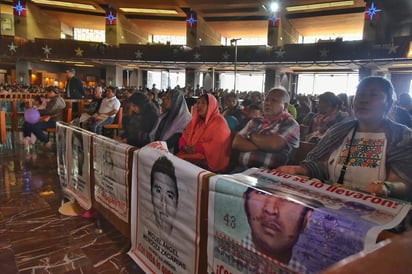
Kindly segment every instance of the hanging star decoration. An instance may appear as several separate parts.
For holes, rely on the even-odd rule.
[[[186,20],[190,27],[193,27],[194,24],[197,23],[197,19],[193,17],[193,14],[190,14],[190,18]]]
[[[230,55],[226,52],[224,52],[222,56],[223,58],[223,60],[227,61],[229,59]]]
[[[397,50],[399,46],[394,44],[393,41],[389,47],[388,52],[388,54],[396,54],[397,52]]]
[[[368,15],[370,21],[374,20],[373,19],[378,13],[382,11],[383,10],[381,10],[376,7],[374,2],[373,1],[368,9],[367,7],[367,9],[364,13]]]
[[[109,22],[109,23],[111,26],[116,19],[116,15],[115,17],[110,9],[109,15],[105,16],[105,17]]]
[[[76,54],[76,56],[82,57],[83,55],[84,50],[82,50],[79,46],[78,48],[74,50]]]
[[[319,51],[320,52],[320,56],[323,58],[326,58],[328,56],[329,50],[324,48]]]
[[[194,60],[200,60],[200,55],[201,57],[200,53],[196,52],[193,56],[194,56]]]
[[[269,19],[270,22],[272,27],[276,27],[279,26],[280,18],[275,14],[273,14]]]
[[[142,59],[143,54],[144,53],[139,50],[138,49],[135,53],[136,59],[140,60],[141,59]]]
[[[27,10],[21,3],[21,1],[19,1],[18,0],[17,5],[13,6],[13,9],[17,12],[19,16],[21,16],[23,12]]]
[[[276,56],[279,58],[285,57],[284,56],[285,52],[286,53],[282,47],[279,47],[275,52]]]
[[[44,45],[46,46],[41,48],[43,49],[45,56],[46,54],[46,58],[48,58],[51,53],[52,48],[49,48],[48,45]]]
[[[12,54],[16,53],[16,49],[19,47],[13,43],[15,42],[11,42],[11,43],[9,46],[8,44],[9,50],[11,53]]]

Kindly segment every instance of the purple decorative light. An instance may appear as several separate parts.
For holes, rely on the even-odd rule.
[[[374,2],[372,2],[370,7],[365,11],[365,15],[366,14],[369,16],[370,20],[373,20],[373,17],[378,14],[378,13],[382,11],[383,10],[378,9],[375,5]]]
[[[193,16],[193,14],[190,14],[190,18],[186,20],[190,26],[191,28],[197,21]]]
[[[110,11],[108,16],[104,17],[109,21],[109,24],[114,24],[112,23],[116,20],[116,16],[113,15],[112,11]]]
[[[272,26],[275,26],[280,19],[280,18],[275,15],[277,14],[275,14],[269,18],[270,23],[271,21]]]
[[[21,6],[21,1],[18,1],[16,5],[12,7],[14,8],[13,9],[17,12],[19,16],[21,16],[23,12],[27,10],[22,4]]]

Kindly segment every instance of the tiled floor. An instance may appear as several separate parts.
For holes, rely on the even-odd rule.
[[[126,253],[130,247],[130,241],[116,230],[104,219],[100,219],[102,234],[96,225],[97,221],[80,217],[69,217],[61,215],[58,210],[62,202],[63,195],[58,180],[56,166],[56,155],[54,151],[43,148],[41,144],[36,144],[29,153],[25,152],[22,145],[18,144],[20,137],[8,135],[8,144],[0,145],[0,160],[1,164],[0,175],[0,274],[17,273],[143,273]]]

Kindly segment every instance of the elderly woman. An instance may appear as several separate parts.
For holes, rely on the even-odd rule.
[[[173,153],[177,153],[178,149],[178,141],[181,136],[183,131],[191,119],[191,115],[189,111],[183,94],[179,90],[175,89],[167,92],[163,100],[163,105],[162,105],[164,112],[160,116],[153,130],[151,131],[150,136],[151,141],[166,141],[169,151]]]
[[[348,113],[340,111],[340,107],[341,103],[340,99],[336,95],[331,92],[325,92],[319,96],[318,113],[311,113],[307,114],[302,123],[302,128],[306,127],[308,132],[302,132],[307,136],[302,136],[302,139],[307,142],[316,143],[323,137],[327,129],[335,124],[344,120],[349,117]]]
[[[356,120],[339,123],[330,129],[314,149],[309,153],[304,161],[298,166],[282,166],[277,169],[287,173],[303,175],[346,185],[353,188],[369,192],[375,195],[392,197],[412,201],[412,131],[405,126],[396,123],[386,118],[393,104],[395,95],[392,84],[386,79],[379,77],[369,77],[362,80],[358,85],[354,101],[354,111]]]
[[[179,151],[177,156],[214,172],[224,172],[229,163],[231,148],[231,133],[227,123],[223,116],[219,113],[218,103],[215,97],[211,94],[205,94],[199,97],[197,104],[193,110],[193,116],[187,127],[184,131],[179,141]]]

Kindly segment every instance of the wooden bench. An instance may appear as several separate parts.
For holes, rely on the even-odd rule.
[[[72,121],[72,108],[70,107],[66,107],[64,117],[64,122],[69,123]],[[52,128],[47,128],[46,130],[49,136],[52,132],[55,136],[56,128],[57,127],[50,127]]]
[[[306,155],[317,145],[313,143],[305,142],[301,141],[298,148],[293,151],[289,161],[288,164],[291,165],[299,165],[301,161],[303,161],[306,157]]]
[[[123,107],[120,107],[119,110],[116,115],[115,120],[112,124],[104,125],[104,129],[114,130],[115,134],[114,136],[118,136],[120,128],[121,129],[122,129],[123,111]]]

